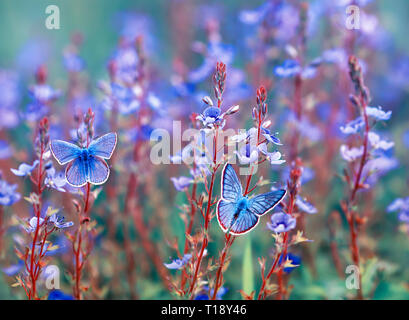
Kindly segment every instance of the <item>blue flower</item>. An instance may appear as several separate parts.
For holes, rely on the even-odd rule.
[[[193,184],[193,179],[189,177],[182,176],[180,177],[172,177],[171,180],[173,183],[177,191],[182,191],[188,187],[192,182]]]
[[[191,259],[192,255],[190,254],[185,254],[183,258],[181,259],[176,259],[172,261],[172,262],[168,264],[164,263],[165,267],[169,269],[180,269]]]
[[[68,52],[68,51],[64,53],[63,58],[64,65],[67,70],[71,72],[79,72],[83,70],[85,66],[85,63],[83,59],[77,54],[73,52]]]
[[[40,227],[43,225],[44,221],[44,219],[40,217],[38,221],[38,218],[36,217],[32,217],[28,222],[28,226],[24,226],[24,230],[25,229],[27,233],[32,233],[36,231],[37,225]]]
[[[20,194],[16,192],[17,186],[16,184],[12,185],[8,184],[6,181],[1,179],[1,176],[0,179],[0,205],[9,206],[13,205],[13,204],[19,200],[20,200],[21,196]]]
[[[403,134],[403,142],[406,147],[409,148],[409,130],[406,130]]]
[[[214,292],[214,289],[211,289],[209,293],[209,288],[208,286],[204,286],[199,294],[195,296],[194,300],[210,300],[209,295],[212,297]],[[228,291],[226,288],[222,287],[220,287],[216,295],[216,300],[222,300],[223,295]]]
[[[264,18],[272,6],[270,2],[267,2],[253,10],[244,10],[240,12],[239,17],[240,21],[245,24],[250,25],[255,25],[261,23],[261,22]]]
[[[351,134],[355,134],[361,130],[364,127],[365,123],[362,117],[358,117],[358,118],[349,122],[344,126],[341,126],[340,128],[341,132],[347,135]]]
[[[299,196],[297,196],[296,200],[296,204],[299,210],[309,214],[314,214],[318,212],[316,208],[310,203],[305,199]]]
[[[73,226],[74,223],[72,221],[66,222],[64,222],[65,218],[55,213],[49,217],[48,221],[47,221],[49,225],[53,226],[58,229],[62,229],[67,228]]]
[[[4,159],[9,158],[12,154],[12,153],[11,149],[9,145],[6,141],[2,140],[0,140],[0,159]]]
[[[139,62],[139,58],[137,53],[134,47],[131,43],[122,43],[120,48],[117,50],[112,59],[115,65],[116,71],[115,76],[121,81],[125,83],[133,83],[137,76],[139,72],[137,66]]]
[[[45,103],[55,100],[59,97],[61,96],[61,92],[62,91],[53,89],[52,87],[46,84],[39,84],[35,85],[29,89],[29,93],[31,97],[34,101]]]
[[[291,216],[283,212],[278,212],[280,213],[276,213],[271,216],[271,223],[267,223],[267,227],[274,232],[277,233],[287,232],[295,228],[296,224],[296,219],[291,217]]]
[[[213,127],[216,125],[222,124],[223,122],[223,114],[221,113],[221,109],[217,107],[210,106],[205,109],[202,114],[201,114],[197,116],[197,120],[200,120],[204,126],[209,127]]]
[[[48,296],[48,300],[74,300],[74,298],[72,295],[66,294],[59,290],[55,289],[50,291]]]
[[[31,173],[37,165],[40,162],[37,160],[35,160],[32,165],[31,165],[24,163],[20,164],[18,168],[19,169],[15,169],[11,168],[12,173],[16,175],[17,176],[25,176],[31,174]]]
[[[288,253],[285,258],[285,261],[290,260],[292,265],[294,265],[294,267],[285,267],[283,270],[284,272],[288,274],[292,272],[295,268],[301,264],[301,257],[293,254],[292,253]],[[283,258],[282,254],[279,259],[279,264],[281,265]]]
[[[65,176],[63,172],[57,173],[51,162],[45,166],[47,176],[46,177],[44,181],[45,185],[46,185],[51,188],[58,190],[56,191],[64,192],[66,191],[63,187],[67,185],[67,180],[66,182]]]
[[[296,60],[294,60],[288,59],[290,60],[285,60],[281,66],[276,66],[274,69],[274,74],[279,77],[285,78],[292,77],[300,73],[301,72],[301,68],[299,64]]]
[[[254,163],[258,160],[259,156],[259,152],[258,148],[255,147],[250,145],[250,143],[247,143],[241,147],[239,151],[234,152],[237,156],[241,164],[249,164]]]
[[[199,50],[195,50],[205,55],[203,63],[196,69],[192,71],[188,74],[188,78],[189,82],[197,83],[201,82],[205,79],[214,71],[214,67],[217,61],[223,61],[228,66],[233,60],[234,54],[234,50],[233,46],[221,43],[220,41],[210,41],[207,47],[202,47],[202,44],[199,44]]]
[[[20,272],[20,271],[23,267],[24,266],[24,262],[21,260],[19,260],[17,264],[11,265],[7,267],[1,269],[7,276],[12,276]]]
[[[140,108],[140,96],[141,92],[139,91],[138,87],[130,88],[132,87],[126,87],[116,83],[111,83],[111,95],[102,101],[102,105],[106,110],[111,110],[115,103],[120,113],[125,115],[134,112]]]
[[[11,71],[5,70],[0,70],[0,115],[1,113],[0,122],[0,128],[12,128],[18,125],[19,121],[18,112],[18,108],[15,106],[18,106],[20,102],[20,94],[18,88],[18,78],[17,74]]]
[[[398,212],[398,219],[403,222],[405,223],[409,223],[409,197],[406,198],[398,198],[393,201],[387,208],[388,213],[389,212]]]
[[[262,134],[267,140],[267,141],[277,145],[282,145],[280,139],[270,132],[271,131],[263,127],[261,127]]]
[[[281,159],[282,154],[278,151],[272,152],[268,152],[267,149],[267,145],[264,143],[263,143],[258,146],[258,150],[263,154],[264,154],[267,160],[273,165],[278,165],[283,163],[287,161],[283,159]]]

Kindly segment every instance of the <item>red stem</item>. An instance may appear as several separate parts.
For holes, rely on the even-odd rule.
[[[38,261],[36,262],[35,248],[37,240],[40,230],[41,202],[42,190],[42,179],[43,161],[44,145],[42,139],[40,142],[40,154],[39,163],[37,171],[37,179],[36,183],[38,195],[38,199],[39,203],[37,204],[33,204],[33,206],[37,220],[37,222],[31,247],[30,262],[30,266],[28,272],[31,283],[28,299],[36,299],[36,279],[34,267],[38,264],[40,264],[40,257],[38,257]]]
[[[86,186],[86,193],[84,201],[84,208],[83,215],[80,214],[79,221],[79,227],[77,231],[77,241],[76,239],[77,244],[76,249],[73,242],[73,249],[75,257],[75,263],[74,267],[75,271],[74,278],[75,279],[74,294],[75,299],[80,300],[82,299],[81,290],[81,285],[82,271],[86,257],[82,249],[83,235],[82,236],[83,223],[87,221],[88,213],[90,206],[89,202],[90,196],[90,192],[91,186],[89,181]]]
[[[213,170],[211,178],[211,182],[208,194],[208,199],[205,217],[204,230],[203,239],[201,249],[197,261],[195,268],[194,274],[192,280],[189,290],[189,295],[192,295],[197,281],[198,275],[203,257],[204,252],[207,247],[208,243],[208,229],[210,218],[209,220],[210,213],[210,209],[213,203],[212,199],[214,183],[216,175],[217,170],[220,165],[216,165],[217,161],[217,149],[218,129],[216,129],[215,136],[213,140],[214,145],[213,166]]]
[[[365,128],[363,146],[364,149],[359,166],[358,172],[355,177],[354,186],[350,196],[346,214],[348,221],[350,229],[351,253],[352,259],[355,265],[359,268],[360,262],[358,242],[358,231],[355,225],[356,216],[356,212],[350,210],[350,206],[355,202],[356,198],[357,191],[361,188],[361,180],[364,166],[366,162],[368,155],[368,143],[369,125],[369,121],[366,109],[366,104],[364,98],[361,93],[360,101],[361,99],[361,105],[363,109],[364,120],[365,124]],[[359,288],[357,294],[357,299],[362,300],[363,298],[361,277],[359,277]]]

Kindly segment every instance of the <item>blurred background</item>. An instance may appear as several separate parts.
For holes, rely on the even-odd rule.
[[[180,120],[188,127],[190,114],[203,112],[202,96],[213,94],[211,77],[217,60],[227,63],[227,83],[223,108],[240,103],[240,113],[227,127],[251,128],[251,107],[255,104],[256,90],[261,84],[267,88],[269,109],[273,130],[278,132],[285,145],[278,149],[286,156],[290,152],[287,137],[292,131],[290,108],[294,89],[291,80],[276,74],[275,69],[292,54],[292,47],[297,47],[299,31],[298,9],[301,1],[272,1],[277,9],[265,9],[266,1],[228,0],[224,1],[152,0],[117,1],[97,0],[44,1],[2,0],[0,4],[0,114],[1,147],[0,167],[3,179],[17,186],[22,197],[31,193],[30,181],[13,175],[10,170],[23,162],[32,163],[35,158],[32,141],[36,131],[36,120],[29,117],[29,105],[33,98],[28,89],[38,81],[38,68],[46,65],[48,85],[61,92],[47,113],[51,121],[50,137],[69,140],[67,132],[75,126],[69,116],[92,107],[99,118],[96,124],[98,135],[113,129],[109,119],[110,109],[104,106],[106,96],[101,81],[110,83],[110,62],[118,58],[119,50],[142,38],[150,91],[158,101],[160,110],[148,121],[152,128],[171,128],[171,120]],[[348,225],[339,204],[345,197],[345,185],[341,178],[346,163],[339,156],[339,145],[347,141],[338,128],[356,117],[346,105],[353,86],[349,84],[345,57],[353,53],[361,60],[366,84],[371,92],[373,106],[392,111],[392,119],[376,128],[396,145],[388,155],[393,161],[360,200],[361,213],[368,220],[359,237],[363,269],[362,285],[365,297],[373,299],[409,299],[409,293],[409,235],[407,225],[398,219],[396,213],[387,213],[387,208],[395,199],[408,197],[409,105],[409,44],[407,40],[409,12],[409,2],[405,0],[355,1],[361,10],[361,30],[346,30],[345,25],[347,0],[327,1],[308,1],[308,20],[303,61],[306,66],[320,56],[331,62],[319,67],[319,75],[305,81],[303,103],[309,121],[302,136],[300,156],[310,177],[302,186],[302,194],[318,209],[316,214],[304,214],[305,233],[313,242],[297,246],[292,253],[300,258],[300,264],[286,280],[291,299],[344,299],[355,295],[345,287],[345,268],[350,262]],[[132,215],[124,217],[128,173],[134,170],[139,174],[147,164],[130,164],[132,149],[128,144],[136,139],[133,124],[126,116],[135,114],[132,110],[118,119],[119,141],[114,165],[115,181],[110,180],[96,200],[91,212],[100,229],[96,237],[85,278],[92,289],[85,294],[90,299],[129,299],[133,290],[140,299],[178,298],[164,286],[164,272],[177,282],[181,270],[158,270],[158,265],[172,261],[177,255],[171,244],[174,240],[183,248],[185,227],[179,211],[187,202],[185,193],[176,191],[170,177],[190,174],[182,165],[158,166],[150,165],[146,175],[142,174],[137,199],[148,235],[141,235]],[[261,282],[258,258],[264,256],[270,265],[273,240],[265,225],[269,217],[264,217],[255,231],[237,239],[231,250],[231,261],[224,277],[225,299],[241,299],[240,290],[258,290]],[[4,229],[0,264],[2,269],[19,264],[13,250],[16,234],[22,233],[12,216],[27,218],[32,214],[26,202],[22,199],[4,210]],[[63,292],[72,293],[68,272],[73,261],[68,248],[51,259],[61,270]],[[13,288],[15,273],[0,276],[0,299],[21,299],[26,296],[21,288]],[[212,241],[208,249],[208,257],[217,257],[223,245],[223,234],[214,218],[210,230]],[[47,30],[45,8],[52,3],[60,9],[60,30]],[[278,168],[264,169],[263,173],[278,185],[285,185],[289,170],[284,164]],[[75,214],[67,208],[67,195],[47,193],[46,199],[62,209],[69,220],[75,220]],[[129,288],[129,254],[134,255],[133,289]],[[72,66],[66,52],[73,53],[81,58],[79,70]],[[340,110],[335,121],[330,120],[330,109]],[[334,264],[334,245],[338,255],[340,270]],[[115,189],[115,201],[108,197],[108,188]],[[124,252],[124,238],[128,239],[131,249]],[[194,230],[200,229],[201,219],[195,221]],[[152,247],[142,245],[147,238]]]

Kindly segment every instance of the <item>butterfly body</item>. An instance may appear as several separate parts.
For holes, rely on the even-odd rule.
[[[246,233],[252,230],[259,223],[259,217],[265,214],[275,207],[283,198],[287,192],[282,189],[267,193],[258,195],[252,198],[243,195],[242,187],[238,178],[233,168],[230,164],[226,164],[223,170],[221,185],[222,193],[222,197],[219,201],[217,207],[217,218],[220,226],[224,232],[238,235]]]
[[[110,171],[109,168],[104,159],[108,159],[111,157],[117,142],[117,137],[115,133],[108,133],[91,142],[89,146],[82,148],[74,144],[59,140],[53,140],[50,145],[52,153],[61,166],[68,163],[65,173],[65,176],[69,184],[76,187],[80,187],[88,183],[97,184],[102,184],[108,179]]]

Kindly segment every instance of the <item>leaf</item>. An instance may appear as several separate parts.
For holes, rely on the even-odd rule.
[[[28,197],[24,197],[25,200],[32,204],[34,204],[39,205],[40,201],[39,200],[39,196],[35,193],[30,193],[30,196]]]
[[[59,211],[59,209],[53,209],[52,207],[48,207],[46,212],[46,216],[51,216]]]
[[[254,290],[254,273],[252,261],[253,259],[252,257],[251,238],[249,235],[246,240],[246,241],[243,258],[242,271],[242,291],[248,295],[252,295],[251,294]]]
[[[246,300],[254,300],[255,291],[252,291],[250,295],[246,294],[243,290],[239,290],[240,294],[241,294],[243,299]]]
[[[294,240],[293,239],[293,244],[296,244],[304,242],[312,242],[312,240],[310,240],[307,238],[303,236],[303,232],[299,230],[298,230]]]
[[[292,260],[291,260],[287,258],[287,259],[284,264],[284,267],[282,268],[294,268],[300,266],[298,265],[292,264]]]

